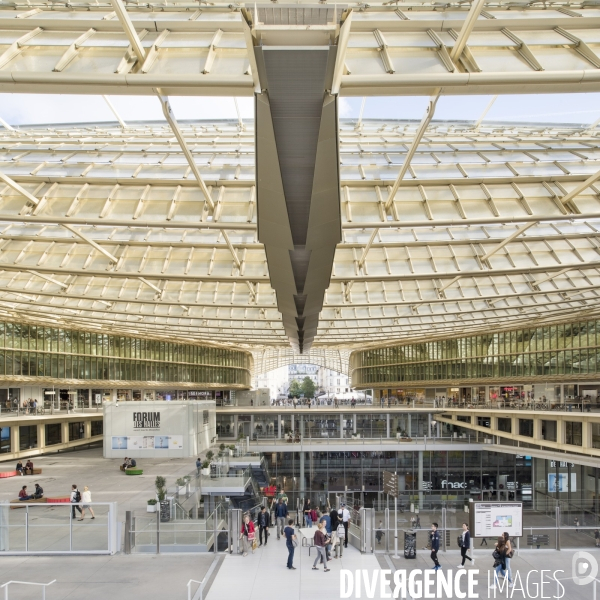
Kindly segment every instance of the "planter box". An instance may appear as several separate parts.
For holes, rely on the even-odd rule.
[[[154,505],[147,504],[147,512],[150,513],[155,513],[157,505],[156,504]]]

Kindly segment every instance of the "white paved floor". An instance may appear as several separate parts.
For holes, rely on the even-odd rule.
[[[287,570],[286,563],[288,554],[284,538],[278,541],[274,529],[268,543],[246,557],[229,555],[225,558],[209,591],[206,600],[262,600],[266,597],[275,595],[283,597],[287,600],[312,600],[316,598],[332,600],[340,597],[340,569],[366,569],[370,571],[380,568],[375,555],[361,555],[355,548],[349,547],[345,549],[341,559],[335,559],[328,563],[331,572],[324,573],[322,564],[318,571],[312,571],[312,565],[316,556],[314,548],[310,556],[308,547],[296,547],[294,559],[295,570]]]

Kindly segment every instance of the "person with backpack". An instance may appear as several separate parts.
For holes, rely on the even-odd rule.
[[[440,545],[440,536],[438,530],[438,524],[434,522],[431,526],[431,552],[430,557],[434,563],[434,571],[440,570],[441,566],[438,560],[437,555]]]
[[[469,530],[467,523],[462,524],[463,531],[461,536],[459,536],[461,553],[462,561],[458,568],[464,568],[465,562],[468,559],[474,566],[474,559],[468,556],[467,553],[471,546],[471,538]]]
[[[510,589],[513,585],[511,577],[507,572],[506,564],[507,548],[506,541],[504,536],[499,536],[496,547],[493,553],[494,563],[494,580],[489,589],[495,589],[499,575],[508,578],[508,586]]]
[[[82,514],[82,510],[79,505],[81,501],[81,495],[78,489],[76,484],[73,484],[70,496],[70,501],[72,505],[72,518],[75,519],[76,515],[75,510],[79,511],[80,515]],[[84,519],[79,517],[78,521],[82,521]]]
[[[339,517],[339,513],[337,509],[332,508],[330,512],[330,519],[332,535],[331,544],[334,550],[335,558],[339,557],[338,556],[338,547],[339,549],[339,556],[341,559],[343,548],[343,543],[342,541],[344,533],[344,528],[342,523]]]

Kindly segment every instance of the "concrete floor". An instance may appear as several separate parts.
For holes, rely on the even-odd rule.
[[[47,588],[46,600],[146,600],[187,599],[187,582],[191,579],[202,580],[213,561],[213,555],[177,555],[167,556],[137,555],[45,557],[3,557],[0,563],[0,584],[12,580],[46,583],[56,579],[56,583]],[[11,586],[9,600],[38,600],[42,596],[40,590],[29,586]]]
[[[195,459],[138,459],[138,467],[144,469],[144,474],[139,476],[128,476],[119,470],[122,459],[103,459],[101,447],[36,457],[32,459],[35,467],[43,469],[43,475],[5,478],[0,479],[0,500],[15,500],[22,485],[28,485],[28,491],[33,492],[36,481],[43,487],[46,496],[60,497],[69,495],[72,484],[77,484],[81,492],[86,485],[91,489],[93,502],[118,502],[118,518],[123,521],[127,510],[146,512],[147,500],[155,497],[154,484],[155,476],[160,475],[166,477],[168,486],[175,485],[175,480],[195,470]],[[8,471],[14,469],[16,461],[0,463],[0,471]]]

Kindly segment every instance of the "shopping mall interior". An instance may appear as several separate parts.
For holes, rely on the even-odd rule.
[[[440,567],[457,575],[477,569],[479,597],[489,597],[498,532],[512,536],[511,598],[540,598],[518,579],[552,571],[552,593],[575,600],[596,599],[600,537],[600,8],[590,1],[417,0],[361,2],[225,3],[182,0],[142,3],[131,0],[0,0],[0,557],[0,591],[7,598],[120,598],[258,599],[278,588],[293,600],[344,598],[344,573],[432,569],[432,524],[437,524]],[[322,550],[313,520],[339,510],[342,530],[335,530],[328,570],[310,568]],[[298,545],[280,531],[289,517]],[[383,583],[373,597],[386,598],[391,586]],[[461,547],[464,527],[470,528],[470,546]],[[456,580],[457,598],[469,582]]]

